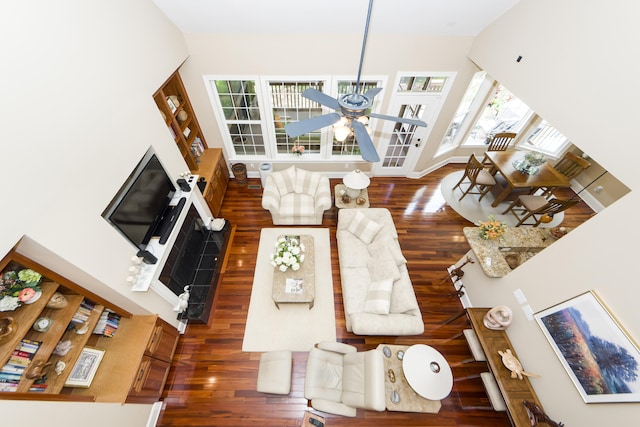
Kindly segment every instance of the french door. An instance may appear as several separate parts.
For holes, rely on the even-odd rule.
[[[409,118],[420,119],[427,123],[427,128],[423,127],[384,120],[381,134],[376,139],[378,143],[378,150],[381,160],[373,166],[374,175],[393,176],[407,176],[413,169],[423,149],[434,122],[437,117],[455,77],[455,73],[426,73],[419,75],[415,74],[404,74],[399,75],[387,115]]]

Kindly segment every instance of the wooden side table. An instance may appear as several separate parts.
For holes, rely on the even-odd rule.
[[[334,189],[335,202],[335,206],[339,209],[346,208],[369,208],[370,204],[368,195],[368,191],[366,188],[361,190],[359,196],[364,199],[364,203],[358,205],[355,198],[351,198],[347,204],[342,201],[341,191],[345,190],[346,186],[343,184],[337,184]]]

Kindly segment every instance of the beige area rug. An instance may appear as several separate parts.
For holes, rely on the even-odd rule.
[[[474,224],[488,220],[489,215],[493,215],[498,220],[505,223],[510,226],[515,226],[518,222],[515,216],[511,213],[503,215],[502,212],[508,208],[512,201],[503,202],[496,207],[492,207],[491,205],[495,199],[493,194],[489,193],[478,203],[478,194],[470,194],[464,197],[462,201],[458,201],[463,191],[459,188],[453,189],[464,173],[464,171],[457,171],[446,176],[441,183],[441,192],[445,200],[450,207],[460,215]],[[554,214],[554,219],[549,223],[543,223],[538,226],[542,228],[548,228],[555,227],[561,224],[564,218],[564,213]],[[461,185],[466,190],[466,182]]]
[[[430,413],[438,413],[441,407],[441,402],[438,400],[431,400],[424,398],[413,391],[404,376],[402,368],[402,362],[397,356],[399,350],[406,352],[408,346],[404,346],[385,344],[380,344],[376,349],[381,352],[385,346],[390,348],[392,355],[388,358],[384,356],[385,371],[386,375],[385,382],[386,408],[390,411]],[[400,396],[400,402],[394,403],[391,399],[391,393],[396,390]],[[389,375],[389,370],[392,370],[395,378],[395,382],[390,381]]]
[[[310,350],[317,342],[327,340],[336,342],[336,330],[330,249],[329,229],[321,228],[265,228],[261,232],[253,284],[243,341],[242,352],[262,352],[278,350],[285,350],[305,352]],[[280,304],[280,309],[276,308],[272,296],[272,288],[274,268],[270,265],[269,255],[273,251],[276,240],[280,235],[306,235],[314,236],[315,285],[316,283],[314,307],[310,310],[308,304]]]

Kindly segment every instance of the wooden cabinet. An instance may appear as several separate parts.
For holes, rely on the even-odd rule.
[[[203,191],[203,195],[213,215],[218,216],[229,181],[229,172],[222,150],[217,148],[206,149],[201,158],[199,172],[200,177],[205,179],[206,185]]]
[[[162,86],[154,95],[154,99],[178,147],[190,170],[194,174],[198,173],[200,157],[204,151],[208,148],[205,140],[190,102],[185,88],[177,70]]]
[[[126,402],[132,403],[151,402],[160,399],[169,371],[179,336],[177,330],[158,318],[157,320],[138,369],[136,377],[133,383]]]
[[[179,336],[177,330],[156,316],[134,316],[54,272],[13,251],[0,261],[1,273],[31,269],[41,274],[43,278],[40,288],[42,293],[39,298],[30,304],[23,304],[15,310],[0,312],[0,319],[13,318],[13,332],[0,339],[0,367],[4,367],[11,360],[14,366],[16,359],[12,357],[17,348],[24,347],[26,341],[39,343],[29,362],[24,359],[28,354],[21,354],[26,369],[13,377],[20,376],[8,385],[7,376],[0,376],[0,399],[24,399],[115,402],[123,403],[137,384],[141,366],[148,366],[140,390],[154,389],[154,393],[145,392],[145,403],[160,398]],[[85,388],[69,387],[65,385],[85,346],[104,350],[104,354],[90,386]],[[103,312],[107,308],[121,316],[118,328],[112,338],[92,333]],[[41,380],[26,378],[30,368],[37,365],[44,365],[45,378]],[[59,309],[46,307],[55,293],[63,294],[67,305]],[[49,318],[52,325],[45,331],[37,331],[32,326],[41,318]],[[71,348],[65,355],[54,354],[58,343],[68,341]],[[53,370],[58,362],[63,362],[66,367],[59,375]],[[78,318],[82,314],[85,323],[71,325],[73,317]]]

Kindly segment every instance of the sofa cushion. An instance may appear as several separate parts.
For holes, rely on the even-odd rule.
[[[379,234],[367,247],[368,252],[372,257],[381,256],[388,256],[392,257],[395,261],[397,265],[405,264],[407,262],[405,257],[403,255],[400,247],[397,241],[388,237],[378,238]]]
[[[390,313],[406,313],[415,310],[419,310],[418,304],[411,280],[410,279],[406,265],[402,265],[398,267],[400,271],[400,280],[395,281],[392,289]]]
[[[311,196],[315,195],[320,179],[322,176],[320,173],[308,171],[298,168],[296,171],[296,177],[295,181],[294,188],[295,193],[302,194],[306,194]]]
[[[388,279],[392,279],[393,282],[400,278],[400,271],[394,259],[389,255],[384,256],[372,257],[367,264],[370,275],[372,281],[380,281]]]
[[[315,213],[314,197],[304,194],[297,194],[293,192],[281,197],[280,202],[280,213],[281,217],[313,217]]]
[[[339,261],[341,268],[362,267],[367,267],[367,263],[371,256],[366,249],[366,245],[357,236],[346,230],[337,230],[336,235],[338,241]]]
[[[393,280],[391,278],[380,281],[375,281],[370,284],[368,291],[364,310],[366,312],[378,314],[388,314],[390,309],[390,303],[393,284]]]
[[[272,173],[271,175],[277,187],[281,197],[286,195],[295,191],[296,171],[295,165],[288,168],[282,171]]]
[[[347,228],[351,233],[355,235],[365,243],[369,244],[382,227],[382,225],[371,220],[366,217],[358,210]]]

